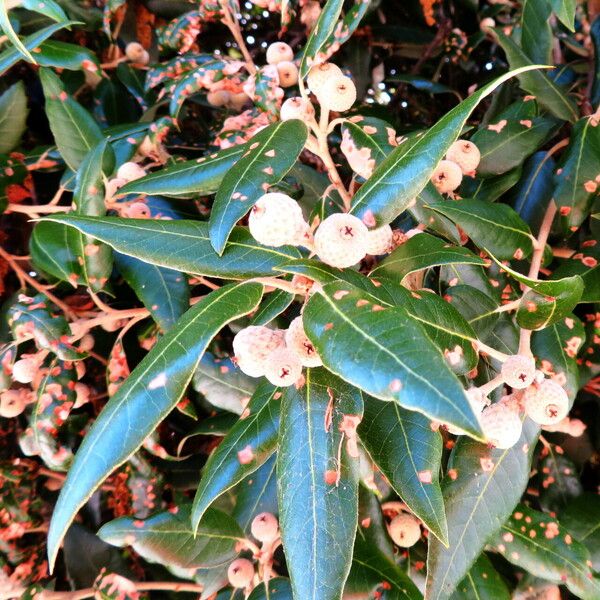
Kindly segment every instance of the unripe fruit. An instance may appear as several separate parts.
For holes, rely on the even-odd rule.
[[[249,228],[252,235],[258,242],[264,245],[277,247],[287,244],[295,244],[305,224],[300,206],[295,200],[285,194],[276,192],[263,195],[256,203],[249,216]]]
[[[314,107],[310,101],[301,97],[294,97],[286,100],[282,105],[280,111],[280,117],[282,121],[293,119],[299,119],[304,121],[312,119],[315,113]]]
[[[265,367],[265,376],[269,382],[276,386],[287,387],[293,385],[300,377],[302,373],[302,365],[298,356],[290,349],[283,347],[276,350],[268,356]]]
[[[130,205],[125,207],[124,213],[125,213],[127,217],[137,219],[147,219],[151,217],[151,212],[148,206],[143,202],[135,202]]]
[[[217,107],[221,107],[229,103],[231,99],[231,94],[226,90],[218,90],[207,93],[207,102],[213,106]]]
[[[369,230],[367,234],[367,254],[375,256],[384,254],[389,252],[392,245],[393,232],[391,227],[387,224],[375,229]]]
[[[458,188],[462,180],[462,171],[458,164],[449,160],[441,160],[431,176],[431,180],[433,184],[440,193],[448,193],[453,191]]]
[[[85,334],[81,339],[79,343],[79,350],[83,352],[88,352],[86,351],[92,350],[95,344],[95,338],[90,334]]]
[[[394,543],[398,546],[407,548],[412,546],[418,542],[421,536],[421,529],[418,520],[413,515],[406,513],[401,513],[394,517],[388,526],[388,531],[390,536]]]
[[[282,62],[292,61],[294,56],[292,48],[287,44],[283,42],[276,42],[267,47],[266,57],[267,63],[271,65],[276,65]]]
[[[496,448],[502,449],[506,449],[510,448],[516,444],[520,438],[522,430],[522,422],[516,410],[502,402],[498,402],[484,409],[480,416],[480,423],[484,434],[489,443]]]
[[[516,354],[509,357],[503,364],[501,370],[501,376],[506,384],[515,389],[524,389],[531,385],[534,379],[536,370],[535,367],[535,362],[533,358],[529,356]]]
[[[241,110],[248,102],[250,98],[245,92],[240,92],[231,95],[230,99],[229,104],[234,110]]]
[[[493,28],[497,25],[494,19],[490,17],[486,17],[480,21],[480,28],[483,32],[484,31],[489,28]]]
[[[249,560],[244,558],[240,558],[235,560],[229,565],[227,573],[229,582],[234,588],[246,588],[251,583],[254,576],[254,564]]]
[[[315,251],[324,263],[335,267],[342,268],[351,266],[363,259],[366,254],[368,230],[362,221],[355,216],[344,213],[337,213],[328,217],[321,223],[316,232],[314,238]]]
[[[312,67],[309,72],[307,78],[307,83],[309,88],[317,97],[321,92],[326,82],[331,79],[336,78],[343,75],[341,69],[333,63],[325,63]]]
[[[277,64],[277,70],[279,77],[279,83],[282,88],[286,88],[295,85],[298,81],[298,69],[294,63],[289,61],[283,61]]]
[[[481,156],[478,148],[473,142],[465,140],[456,140],[450,147],[446,155],[447,160],[455,162],[461,169],[463,174],[473,173],[479,164]]]
[[[277,518],[271,513],[263,512],[256,516],[251,523],[251,532],[253,537],[260,542],[271,542],[275,540],[279,533],[279,526]]]
[[[323,364],[321,359],[312,343],[305,334],[301,315],[292,321],[286,332],[285,337],[286,344],[289,349],[296,353],[302,365],[306,367],[317,367]]]
[[[526,413],[532,420],[541,425],[553,425],[563,420],[568,413],[569,409],[569,400],[566,391],[557,383],[550,379],[546,379],[540,383],[531,385],[525,392],[523,398]]]
[[[233,340],[233,348],[237,363],[240,369],[246,374],[252,377],[259,377],[264,375],[267,358],[274,350],[284,345],[284,332],[281,330],[275,330],[260,326],[250,326],[237,333]]]
[[[146,173],[143,168],[136,163],[132,162],[126,162],[120,166],[117,172],[117,178],[122,179],[128,182],[136,180],[145,177]]]
[[[13,366],[12,374],[14,381],[21,383],[31,383],[35,376],[39,366],[37,361],[32,358],[25,358],[16,361]]]
[[[327,109],[338,112],[343,112],[351,108],[356,100],[357,94],[356,88],[352,80],[348,77],[341,75],[325,82],[317,96],[321,105]]]
[[[22,413],[25,407],[26,403],[23,396],[19,390],[8,390],[0,394],[0,417],[13,418]]]
[[[146,51],[140,43],[136,42],[131,42],[127,44],[125,50],[125,54],[128,59],[133,62],[140,63],[144,58]]]

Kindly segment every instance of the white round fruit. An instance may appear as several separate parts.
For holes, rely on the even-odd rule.
[[[322,64],[312,67],[307,76],[307,83],[309,88],[314,94],[318,96],[326,82],[332,78],[336,78],[343,75],[341,69],[333,63],[322,63]]]
[[[541,425],[553,425],[561,421],[567,416],[569,409],[569,398],[564,388],[554,381],[550,379],[545,379],[541,383],[532,385],[524,392],[523,399],[526,413],[532,420]]]
[[[217,107],[221,107],[227,105],[231,100],[231,95],[229,91],[225,90],[218,90],[207,93],[207,102],[211,105]]]
[[[446,159],[454,162],[459,165],[463,174],[469,174],[474,172],[479,164],[481,157],[479,149],[473,142],[466,140],[456,140],[450,147],[446,155]]]
[[[333,78],[326,81],[317,94],[317,98],[322,106],[327,109],[338,112],[344,112],[351,108],[356,100],[357,94],[356,88],[351,78],[341,75]]]
[[[498,402],[484,409],[480,416],[480,423],[484,434],[489,443],[496,448],[502,449],[506,449],[510,448],[516,444],[520,438],[522,430],[522,422],[517,411],[506,403],[502,402]]]
[[[243,329],[234,336],[233,343],[233,347],[234,353],[238,367],[246,374],[252,377],[259,377],[264,375],[268,356],[275,350],[285,344],[284,338],[285,334],[282,330],[270,329],[263,326],[250,326]]]
[[[536,371],[535,366],[535,360],[529,356],[516,354],[511,356],[503,363],[501,370],[501,376],[506,384],[515,389],[524,389],[530,386],[534,379]]]
[[[140,43],[136,42],[131,42],[126,45],[125,52],[126,57],[131,61],[137,63],[141,63],[145,57],[146,51]]]
[[[254,575],[254,565],[250,560],[243,558],[238,558],[229,565],[227,573],[229,582],[233,588],[245,588],[249,586],[253,579]]]
[[[304,99],[301,97],[293,97],[284,101],[280,110],[280,117],[282,121],[293,119],[299,119],[305,121],[314,118],[315,111],[313,105],[308,99]]]
[[[277,518],[272,513],[264,512],[257,515],[253,520],[251,524],[251,532],[253,537],[260,542],[272,542],[279,536],[279,524]]]
[[[279,77],[279,83],[282,88],[287,88],[297,84],[298,80],[298,69],[294,63],[290,61],[282,61],[277,64],[277,70]]]
[[[314,236],[314,243],[315,251],[322,261],[328,265],[340,268],[350,267],[363,259],[367,251],[367,228],[360,219],[346,213],[336,213],[326,218],[319,226]]]
[[[276,65],[282,62],[292,61],[294,56],[292,48],[287,44],[283,42],[275,42],[267,47],[266,57],[267,63],[271,65]]]
[[[292,244],[296,243],[305,223],[300,206],[295,200],[285,194],[275,192],[263,195],[256,203],[250,212],[249,221],[249,230],[254,238],[263,245],[277,247],[287,244]]]
[[[136,163],[132,162],[124,162],[119,168],[116,175],[117,179],[122,179],[128,182],[143,178],[146,174],[145,170]]]
[[[7,418],[14,418],[23,412],[26,404],[23,394],[18,390],[8,390],[0,394],[0,416]]]
[[[285,335],[286,346],[291,350],[296,353],[302,365],[306,367],[317,367],[323,364],[321,359],[312,343],[308,338],[304,330],[303,321],[301,316],[294,319],[290,324]]]
[[[440,193],[448,193],[453,191],[459,187],[461,183],[463,174],[459,165],[453,161],[447,160],[441,160],[431,176],[431,180],[433,184]]]
[[[302,365],[299,358],[296,353],[286,347],[282,347],[272,352],[268,357],[265,366],[265,377],[274,385],[282,387],[287,387],[293,385],[300,377],[302,373]]]
[[[375,229],[369,230],[367,234],[367,254],[375,256],[385,254],[389,252],[392,245],[393,232],[391,226],[387,224]]]
[[[35,377],[39,364],[34,358],[24,358],[19,360],[14,363],[12,371],[13,380],[22,383],[31,383]]]
[[[389,534],[394,543],[398,546],[407,548],[416,544],[419,540],[421,536],[421,530],[418,519],[409,513],[402,512],[393,518],[388,527]]]

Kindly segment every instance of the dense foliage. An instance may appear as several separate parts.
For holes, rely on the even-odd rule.
[[[316,600],[359,599],[600,599],[599,399],[600,395],[600,201],[600,2],[568,0],[346,0],[128,0],[1,0],[0,5],[0,428],[0,598],[166,598]]]

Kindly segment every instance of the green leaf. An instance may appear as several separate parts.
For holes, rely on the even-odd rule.
[[[245,228],[234,228],[227,248],[221,256],[215,253],[210,242],[207,223],[189,220],[142,220],[111,217],[89,217],[70,215],[51,215],[44,220],[68,225],[107,244],[117,251],[150,263],[188,273],[227,278],[247,278],[272,274],[276,268],[301,255],[294,247],[269,248],[259,245]]]
[[[47,40],[41,44],[35,54],[36,60],[39,65],[43,67],[51,67],[76,71],[81,70],[95,72],[101,74],[101,69],[98,59],[92,51],[79,45],[53,40]]]
[[[224,325],[250,312],[259,304],[263,286],[253,283],[237,283],[225,286],[209,294],[187,311],[174,327],[164,335],[138,365],[107,404],[86,435],[77,453],[56,505],[48,534],[48,557],[52,569],[61,542],[68,527],[78,511],[107,476],[130,457],[142,444],[144,440],[167,415],[181,398],[208,344]]]
[[[491,449],[464,436],[459,438],[452,452],[448,466],[448,474],[444,481],[443,492],[449,531],[449,547],[445,549],[437,539],[430,539],[427,574],[427,597],[432,600],[448,599],[466,575],[490,538],[499,530],[518,502],[527,485],[532,455],[540,428],[528,418],[524,424],[521,440],[508,450]]]
[[[53,0],[22,0],[20,6],[28,10],[36,12],[45,16],[55,21],[59,22],[68,20],[67,16],[59,4]]]
[[[266,295],[258,309],[251,319],[251,325],[266,325],[286,310],[294,300],[295,295],[283,290],[277,290]]]
[[[248,600],[293,600],[292,589],[289,579],[281,577],[276,577],[269,580],[266,584],[262,583],[253,589],[251,593],[248,597]]]
[[[500,267],[516,280],[530,288],[522,297],[517,311],[516,320],[520,327],[527,329],[542,329],[559,321],[570,314],[581,298],[584,287],[583,280],[577,275],[556,280],[538,280],[527,277],[515,271],[509,267],[496,261]]]
[[[115,252],[114,258],[117,269],[145,306],[161,329],[165,331],[172,327],[189,307],[190,289],[186,278],[181,272],[147,263],[127,255]]]
[[[372,296],[347,283],[342,281],[324,285],[321,291],[310,298],[303,313],[306,333],[317,349],[326,367],[366,392],[382,400],[393,401],[410,410],[415,410],[439,421],[450,423],[477,437],[481,436],[479,425],[467,401],[463,388],[446,363],[441,353],[428,338],[420,324],[401,307],[382,307]]]
[[[216,498],[240,482],[248,475],[257,470],[276,450],[279,425],[280,402],[276,397],[277,389],[267,383],[263,383],[258,388],[247,406],[247,414],[236,423],[209,457],[204,467],[194,500],[192,512],[192,526],[195,530],[208,508]]]
[[[403,409],[395,403],[379,401],[369,397],[365,403],[364,418],[358,429],[360,438],[371,458],[396,492],[414,513],[442,543],[447,544],[447,527],[441,490],[439,482],[443,444],[440,433],[432,430],[430,420],[419,413]]]
[[[510,562],[524,569],[533,575],[558,584],[565,584],[577,597],[592,600],[600,597],[600,581],[593,578],[589,565],[589,554],[586,548],[554,519],[548,515],[532,509],[524,505],[518,505],[491,544]]]
[[[481,100],[491,93],[500,85],[517,74],[538,67],[529,66],[511,71],[483,87],[453,109],[418,139],[405,142],[392,151],[355,195],[351,212],[358,217],[371,221],[373,217],[377,225],[389,223],[405,210],[429,181],[432,173],[451,145],[459,136],[469,117]]]
[[[375,268],[370,275],[375,276],[384,275],[401,281],[405,276],[413,272],[432,267],[447,264],[466,264],[485,265],[485,261],[467,249],[447,243],[440,239],[426,233],[422,233],[414,236],[398,247],[380,263]]]
[[[230,233],[236,222],[246,214],[255,203],[267,190],[269,186],[278,183],[291,168],[304,147],[308,133],[306,125],[301,121],[295,119],[286,121],[280,121],[266,128],[254,136],[246,148],[245,152],[233,167],[225,175],[217,193],[210,216],[209,225],[211,243],[218,253],[222,254]]]
[[[502,197],[505,193],[514,188],[521,178],[522,172],[522,167],[520,163],[517,167],[501,175],[488,178],[481,177],[471,178],[464,178],[460,188],[460,196],[467,197],[486,202],[494,202]]]
[[[534,95],[539,103],[557,117],[566,121],[575,122],[578,117],[577,107],[571,98],[544,72],[528,70],[518,75],[521,87],[530,94]],[[512,39],[505,35],[500,28],[495,28],[493,31],[506,55],[511,69],[519,69],[531,66],[531,62],[527,56]]]
[[[379,165],[396,146],[396,133],[390,124],[378,118],[358,116],[344,121],[341,127],[342,137],[341,149],[347,157],[352,168],[360,174],[355,165],[357,161],[367,173]]]
[[[555,186],[553,198],[558,207],[568,213],[563,218],[567,228],[579,227],[587,217],[591,209],[593,199],[597,196],[595,192],[597,184],[595,178],[598,173],[598,164],[600,160],[600,128],[591,116],[580,120],[574,125],[569,143],[560,164],[560,169],[554,176]]]
[[[4,1],[0,3],[0,28],[18,51],[27,61],[36,64],[36,62],[29,50],[23,43],[16,32],[14,30],[12,26],[8,11],[7,3]]]
[[[416,197],[414,203],[409,206],[408,211],[415,219],[419,223],[423,225],[428,229],[444,237],[457,244],[461,243],[460,235],[456,226],[448,219],[442,215],[428,208],[428,204],[444,201],[444,197],[438,192],[430,181]]]
[[[538,116],[536,103],[530,100],[515,103],[494,117],[494,124],[481,128],[471,137],[471,141],[477,145],[481,154],[481,161],[477,168],[477,176],[488,177],[505,173],[523,164],[524,160],[539,148],[552,132],[556,130],[559,120],[549,116]]]
[[[328,0],[321,12],[319,18],[312,31],[308,39],[303,52],[300,64],[300,70],[299,74],[302,79],[306,76],[311,67],[324,61],[318,59],[318,55],[329,41],[330,36],[334,33],[344,3],[343,0]]]
[[[600,496],[594,493],[586,492],[581,496],[571,499],[560,514],[561,522],[574,537],[578,541],[586,546],[591,556],[592,563],[592,567],[596,572],[600,570]]]
[[[493,329],[499,317],[497,310],[499,304],[489,296],[480,290],[470,285],[460,284],[449,287],[446,291],[445,297],[448,302],[461,314],[477,334],[476,337],[481,340],[485,340],[488,335]]]
[[[577,4],[576,0],[549,0],[553,11],[561,22],[571,31],[575,31],[575,26],[574,22],[575,18]]]
[[[350,567],[358,513],[358,457],[352,457],[345,446],[339,451],[345,435],[339,430],[345,415],[362,416],[362,394],[323,369],[306,369],[304,386],[297,389],[293,386],[285,389],[282,401],[277,468],[280,524],[282,540],[295,598],[306,600],[340,600]]]
[[[510,592],[506,584],[489,559],[485,554],[481,554],[452,595],[450,600],[510,600],[511,596]]]
[[[0,154],[6,154],[15,149],[19,144],[22,136],[26,128],[26,121],[28,112],[27,103],[27,98],[23,82],[19,81],[6,90],[0,97]]]
[[[551,64],[552,60],[552,46],[553,42],[552,31],[549,20],[551,11],[549,0],[524,0],[522,5],[521,24],[521,47],[526,56],[534,63],[541,64]]]
[[[70,168],[76,171],[87,154],[103,140],[103,135],[93,118],[81,105],[65,92],[59,77],[49,69],[43,68],[39,71],[46,101],[45,107],[50,126],[60,154]]]
[[[169,197],[188,197],[208,195],[215,193],[218,189],[226,173],[228,173],[246,149],[246,145],[244,144],[196,159],[176,163],[153,172],[139,179],[130,182],[120,188],[117,195],[135,194],[158,195]]]
[[[488,250],[502,260],[509,260],[515,258],[525,258],[530,255],[533,249],[531,233],[527,225],[512,208],[504,204],[489,203],[470,199],[462,199],[458,201],[429,204],[430,208],[444,215],[460,226],[479,248]]]
[[[213,509],[208,510],[196,534],[190,526],[190,505],[180,504],[176,512],[163,511],[143,521],[125,517],[111,521],[99,529],[98,535],[102,540],[112,545],[121,547],[130,546],[141,556],[147,560],[184,569],[208,568],[228,564],[237,554],[235,547],[237,540],[245,536],[233,518],[223,512]]]
[[[547,455],[540,458],[538,470],[539,474],[539,506],[543,511],[559,515],[571,502],[583,493],[583,488],[580,478],[579,470],[573,461],[564,454],[560,454],[557,448],[550,444],[545,448]]]

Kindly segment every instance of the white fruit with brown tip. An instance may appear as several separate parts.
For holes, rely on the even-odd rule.
[[[447,160],[442,160],[435,169],[431,177],[431,181],[436,188],[441,193],[450,193],[457,189],[461,183],[463,174],[459,165],[453,161]]]
[[[569,409],[569,398],[564,388],[554,381],[550,379],[546,379],[540,383],[531,385],[525,392],[523,396],[523,400],[526,414],[534,421],[542,426],[553,425],[561,421],[567,416]]]
[[[39,366],[38,361],[32,358],[22,358],[14,363],[12,371],[13,380],[22,383],[31,383],[35,376]]]
[[[144,47],[140,43],[136,42],[131,42],[126,45],[125,54],[128,59],[133,62],[139,63],[144,59],[146,51]]]
[[[285,344],[283,331],[271,329],[263,326],[249,326],[236,334],[233,340],[233,348],[236,361],[239,368],[246,374],[252,377],[259,377],[264,375],[268,356],[275,350]]]
[[[284,121],[292,119],[299,119],[305,121],[314,118],[315,112],[313,105],[308,99],[304,99],[301,97],[292,97],[284,101],[280,110],[280,119]]]
[[[351,78],[341,75],[330,79],[325,82],[317,95],[318,100],[323,107],[329,110],[337,112],[344,112],[351,108],[356,100],[357,94],[356,88]]]
[[[282,61],[276,65],[279,78],[279,83],[282,88],[287,88],[297,84],[298,80],[298,69],[294,63],[290,61]]]
[[[367,228],[360,219],[346,213],[336,213],[326,218],[317,229],[314,236],[314,242],[315,252],[323,262],[333,267],[344,268],[352,266],[364,258],[367,251]]]
[[[522,430],[522,422],[517,411],[507,403],[500,401],[484,409],[479,418],[480,424],[484,434],[489,444],[496,448],[502,449],[506,449],[510,448],[516,444],[520,438]]]
[[[326,82],[332,78],[336,78],[343,75],[341,69],[333,63],[322,63],[322,64],[312,67],[307,76],[307,83],[309,88],[314,94],[318,96],[323,88]]]
[[[265,367],[265,376],[269,382],[276,386],[283,387],[287,387],[293,385],[300,377],[302,373],[302,365],[297,354],[288,348],[284,347],[277,349],[268,356]]]
[[[392,245],[393,232],[391,226],[387,224],[375,229],[369,230],[367,234],[367,254],[376,256],[388,253]]]
[[[144,177],[146,173],[144,169],[136,163],[132,162],[126,162],[121,165],[117,171],[116,178],[126,180],[124,181],[130,182]]]
[[[25,399],[19,390],[8,390],[0,394],[0,416],[6,418],[13,418],[22,413],[26,405]]]
[[[535,366],[535,362],[533,358],[529,356],[517,354],[511,356],[502,364],[501,375],[506,384],[515,389],[524,389],[531,385],[534,379],[536,371]]]
[[[446,155],[447,160],[455,162],[461,169],[463,174],[470,174],[474,172],[479,164],[481,157],[479,149],[473,142],[466,140],[456,140],[450,147]]]
[[[411,547],[417,543],[421,536],[421,529],[417,518],[410,514],[403,512],[393,518],[388,527],[389,534],[394,543],[398,546],[407,548]]]
[[[250,585],[254,577],[254,565],[250,560],[243,558],[238,558],[231,563],[228,568],[227,574],[230,585],[235,588],[245,588]]]
[[[260,542],[266,543],[274,541],[279,536],[279,526],[278,519],[272,513],[264,512],[257,515],[253,520],[251,524],[251,532],[253,537]]]
[[[294,56],[292,48],[287,44],[283,42],[274,42],[267,48],[266,57],[267,63],[271,65],[276,65],[282,62],[292,61]]]
[[[287,347],[296,353],[302,365],[306,367],[315,367],[322,366],[323,363],[314,346],[307,336],[304,330],[303,321],[301,315],[292,321],[286,331],[285,338]]]
[[[277,247],[288,244],[295,245],[304,229],[305,223],[301,208],[295,200],[283,193],[274,192],[265,194],[259,198],[249,214],[249,229],[252,236],[260,243],[267,246]]]

